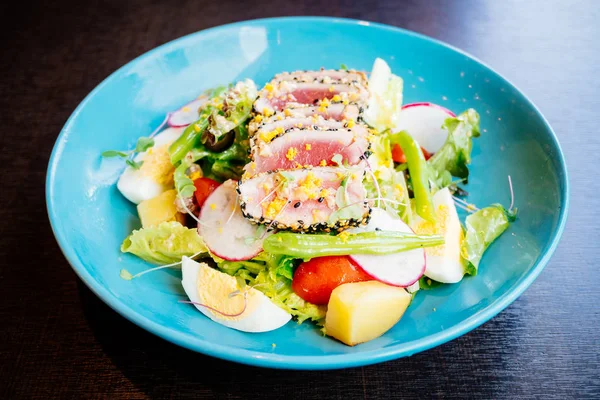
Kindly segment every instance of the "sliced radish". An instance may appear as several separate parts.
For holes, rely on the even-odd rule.
[[[200,235],[204,240],[206,245],[212,253],[221,258],[231,261],[239,261],[248,260],[259,254],[262,250],[263,241],[270,233],[264,235],[260,232],[259,225],[253,224],[242,215],[241,208],[238,203],[237,184],[234,180],[228,180],[219,186],[205,201],[200,214],[198,229]]]
[[[447,118],[456,116],[453,112],[436,104],[423,102],[404,105],[398,117],[396,127],[396,131],[406,130],[422,147],[430,153],[435,153],[442,147],[447,138],[448,132],[442,126]]]
[[[383,255],[350,254],[350,256],[364,271],[375,279],[387,284],[403,287],[409,287],[419,280],[424,273],[426,266],[425,251],[421,248],[408,251]],[[353,228],[346,231],[349,233],[354,233],[380,230],[413,233],[412,229],[402,221],[399,217],[379,208],[373,208],[371,214],[371,218],[366,227]]]
[[[169,114],[168,122],[169,126],[174,127],[184,127],[189,125],[194,122],[198,119],[199,115],[198,109],[205,104],[209,100],[208,96],[202,95],[197,99],[185,105],[179,109]]]

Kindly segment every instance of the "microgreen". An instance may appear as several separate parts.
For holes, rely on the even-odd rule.
[[[177,262],[156,267],[143,271],[134,275],[129,272],[128,270],[124,269],[120,269],[120,277],[125,280],[129,281],[151,272],[168,268],[179,266],[183,260]],[[205,251],[201,251],[188,257],[192,259],[202,254],[206,252]]]
[[[142,165],[144,161],[135,161],[134,157],[136,153],[145,152],[154,145],[154,140],[150,137],[140,137],[137,142],[134,150],[126,151],[121,151],[111,150],[105,151],[101,153],[102,157],[108,158],[112,158],[117,157],[125,160],[127,165],[134,169],[139,169]]]

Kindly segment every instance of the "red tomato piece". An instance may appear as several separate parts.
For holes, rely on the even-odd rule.
[[[295,293],[304,300],[314,304],[320,305],[327,304],[333,290],[342,284],[347,283],[373,280],[373,278],[365,272],[347,256],[327,256],[314,258],[299,265],[294,274],[292,284],[292,288]]]
[[[194,193],[196,201],[199,207],[202,207],[206,199],[220,184],[220,183],[216,181],[209,178],[202,177],[194,180],[194,185],[196,189]]]
[[[421,146],[421,150],[424,156],[425,160],[429,160],[427,159],[431,158],[432,154],[430,153],[422,147]]]
[[[396,144],[395,144],[392,149],[392,158],[394,162],[399,163],[406,163],[407,161],[404,153],[400,145]],[[433,155],[428,152],[422,147],[421,146],[421,150],[424,156],[425,160],[427,160]]]

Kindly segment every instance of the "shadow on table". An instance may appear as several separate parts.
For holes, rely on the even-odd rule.
[[[507,346],[497,349],[499,338],[510,336],[505,333],[514,330],[520,318],[502,317],[505,313],[473,332],[444,345],[410,357],[373,366],[327,371],[293,371],[259,368],[242,365],[202,355],[174,345],[144,330],[113,311],[80,282],[79,291],[84,313],[99,343],[117,368],[141,391],[151,397],[189,396],[207,398],[231,398],[244,397],[248,395],[261,398],[319,398],[335,389],[336,398],[353,396],[376,398],[397,389],[406,398],[442,397],[465,383],[465,376],[472,384],[473,378],[482,383],[477,395],[492,398],[507,388],[495,382],[492,371],[507,362],[504,356],[515,351],[508,348],[511,338],[506,338]],[[480,368],[475,371],[471,368],[476,362]],[[461,392],[466,392],[463,385]]]

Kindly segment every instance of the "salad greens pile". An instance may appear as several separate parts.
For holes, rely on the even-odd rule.
[[[290,256],[270,254],[263,252],[252,260],[246,261],[227,261],[216,258],[218,269],[230,275],[243,278],[247,284],[262,292],[267,296],[277,305],[295,317],[299,324],[309,319],[318,324],[323,326],[326,310],[325,306],[318,306],[307,302],[294,293],[291,286],[294,271],[300,261]]]
[[[184,198],[190,197],[194,193],[195,188],[187,173],[192,164],[197,163],[201,166],[204,176],[221,181],[229,179],[239,179],[243,172],[243,168],[249,161],[249,144],[247,126],[253,103],[257,96],[257,90],[253,81],[247,79],[225,90],[221,89],[212,91],[212,96],[206,104],[200,111],[199,119],[187,127],[182,134],[169,148],[170,159],[175,168],[174,181],[176,190]]]

